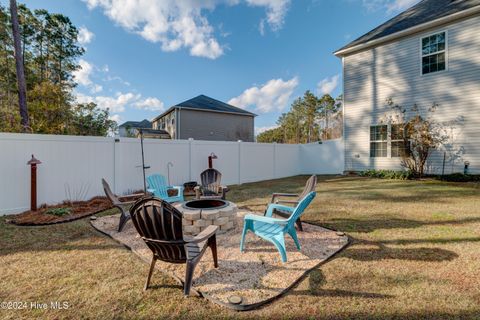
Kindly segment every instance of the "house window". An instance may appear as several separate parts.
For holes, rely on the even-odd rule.
[[[426,37],[422,38],[422,74],[427,74],[440,71],[446,70],[446,52],[447,48],[446,39],[446,31]]]
[[[392,124],[391,127],[391,157],[401,157],[409,152],[409,148],[408,141],[404,138],[406,138],[405,126],[402,124]]]
[[[387,157],[387,129],[388,129],[387,125],[381,125],[377,126],[370,126],[370,157]]]

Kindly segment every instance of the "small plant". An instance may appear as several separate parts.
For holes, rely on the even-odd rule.
[[[71,213],[71,209],[69,208],[53,208],[49,209],[44,213],[57,216],[61,216],[68,215]]]
[[[376,170],[370,169],[372,170],[368,170],[361,172],[360,171],[360,176],[367,177],[377,178],[382,179],[405,180],[409,180],[413,178],[414,178],[414,174],[410,171],[405,171],[383,170]]]

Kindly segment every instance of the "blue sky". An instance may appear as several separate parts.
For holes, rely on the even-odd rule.
[[[31,8],[42,8],[69,16],[75,25],[81,28],[82,41],[87,50],[80,62],[82,69],[75,75],[79,84],[76,90],[79,101],[95,101],[100,107],[110,108],[113,117],[120,123],[129,120],[151,119],[172,105],[202,94],[236,105],[258,114],[255,123],[257,131],[274,126],[279,115],[289,109],[291,101],[308,89],[319,94],[327,92],[335,96],[341,93],[341,61],[333,55],[334,51],[418,1],[413,0],[63,0],[27,0],[26,5]],[[4,6],[7,0],[0,0]]]

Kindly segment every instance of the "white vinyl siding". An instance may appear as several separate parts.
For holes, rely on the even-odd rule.
[[[401,169],[399,157],[370,158],[370,126],[381,123],[384,116],[390,110],[386,103],[387,99],[393,98],[394,103],[407,107],[417,104],[423,113],[435,102],[439,105],[434,115],[438,121],[452,121],[456,119],[463,119],[463,125],[450,128],[454,138],[447,150],[437,150],[430,156],[428,169],[431,174],[441,172],[444,152],[448,152],[445,172],[463,172],[463,161],[470,161],[471,172],[480,174],[480,77],[480,55],[478,51],[480,47],[480,15],[417,34],[389,43],[344,57],[344,61],[345,159],[345,170],[388,169]],[[446,31],[448,48],[447,61],[449,71],[422,75],[422,65],[419,61],[423,37]]]

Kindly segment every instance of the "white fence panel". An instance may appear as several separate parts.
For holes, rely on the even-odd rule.
[[[300,151],[302,166],[302,174],[342,174],[344,170],[344,144],[342,139],[338,139],[336,140],[332,140],[326,141],[321,144],[315,143],[300,146]]]
[[[103,193],[99,176],[112,180],[114,175],[113,165],[113,144],[106,138],[41,135],[0,134],[0,213],[20,212],[29,208],[30,200],[30,167],[26,164],[32,154],[43,163],[37,167],[37,201],[39,205],[43,203],[57,203],[67,199],[74,200],[83,200]]]
[[[300,145],[275,144],[275,160],[274,164],[275,170],[275,178],[280,178],[298,175],[302,173],[301,163],[300,158]]]
[[[46,203],[51,204],[67,200],[81,200],[103,194],[100,180],[105,177],[117,194],[143,189],[140,140],[125,138],[116,141],[112,138],[94,137],[82,137],[0,133],[0,214],[17,213],[29,208],[30,198],[30,168],[25,164],[33,154],[42,161],[38,168],[38,204]],[[221,171],[223,183],[228,185],[274,179],[302,174],[338,174],[344,171],[344,153],[342,140],[328,141],[322,144],[292,145],[182,140],[166,140],[146,139],[144,143],[145,157],[145,164],[150,167],[146,174],[159,173],[170,177],[170,184],[179,185],[187,181],[199,181],[199,174],[208,167],[208,157],[212,152],[219,158],[213,161],[214,167]]]
[[[222,183],[226,185],[239,184],[239,142],[227,142],[205,141],[197,141],[191,140],[191,169],[192,175],[190,178],[191,181],[200,181],[200,173],[208,167],[208,157],[212,152],[219,158],[213,160],[213,167],[220,171],[222,174]]]

